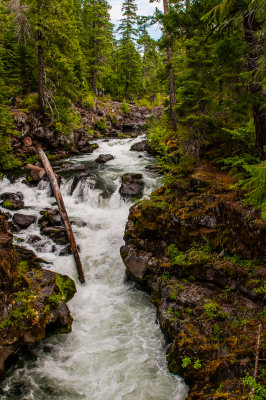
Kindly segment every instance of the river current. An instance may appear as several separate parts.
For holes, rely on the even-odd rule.
[[[62,163],[57,165],[58,173],[64,177],[61,189],[78,245],[86,279],[85,285],[79,284],[72,255],[58,257],[63,246],[55,245],[49,238],[40,235],[37,223],[16,235],[16,241],[35,251],[39,257],[47,260],[50,264],[44,267],[70,276],[76,281],[77,293],[68,304],[74,319],[71,334],[65,335],[49,336],[39,344],[34,346],[26,357],[21,358],[9,372],[0,389],[0,400],[177,400],[184,400],[187,395],[187,388],[182,379],[169,373],[167,368],[165,342],[159,326],[156,322],[156,313],[148,295],[137,290],[132,282],[125,280],[125,268],[120,257],[119,249],[123,243],[123,234],[131,202],[125,201],[120,197],[119,190],[122,175],[127,172],[143,173],[145,184],[145,197],[160,184],[158,176],[144,168],[149,164],[155,162],[153,158],[145,154],[130,151],[130,146],[141,139],[137,139],[126,139],[98,140],[99,148],[92,154],[73,157],[66,161],[70,165],[62,167]],[[0,192],[15,192],[20,191],[24,194],[25,208],[20,212],[38,215],[45,208],[57,208],[53,204],[55,200],[51,195],[49,185],[42,183],[36,188],[30,188],[23,184],[21,179],[12,184],[6,178],[0,182]],[[89,171],[89,176],[82,179],[71,196],[70,190],[73,179],[73,168],[82,168],[76,175]],[[116,158],[103,165],[94,163],[99,154],[111,154]],[[42,239],[33,245],[30,239],[34,235],[39,235]]]

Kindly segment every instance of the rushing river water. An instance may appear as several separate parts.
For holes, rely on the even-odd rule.
[[[68,160],[73,166],[82,165],[91,176],[82,178],[71,197],[70,189],[74,174],[72,167],[57,169],[64,177],[62,192],[80,250],[86,281],[86,285],[79,285],[72,256],[58,256],[62,246],[56,245],[46,237],[40,235],[37,224],[16,235],[17,240],[21,241],[40,256],[50,262],[49,269],[71,276],[77,283],[77,293],[68,304],[74,319],[72,333],[66,335],[50,336],[33,348],[27,358],[18,361],[16,367],[11,369],[1,388],[0,398],[4,400],[137,400],[184,400],[187,394],[187,387],[180,378],[169,373],[167,369],[164,338],[156,322],[156,314],[148,295],[135,289],[134,284],[125,280],[125,269],[121,260],[119,250],[123,242],[123,233],[131,203],[123,200],[119,195],[120,177],[127,172],[138,172],[144,175],[146,196],[159,185],[158,177],[144,168],[155,160],[145,154],[129,151],[132,144],[140,139],[126,139],[122,140],[99,141],[99,148],[92,154],[75,157]],[[6,179],[0,182],[0,192],[23,191],[26,208],[20,212],[39,215],[39,211],[47,207],[53,208],[54,198],[50,196],[48,185],[42,184],[37,188],[29,188],[19,181],[11,185]],[[96,164],[94,160],[102,153],[112,155],[116,158],[105,165]],[[42,236],[33,248],[29,240],[32,235]]]

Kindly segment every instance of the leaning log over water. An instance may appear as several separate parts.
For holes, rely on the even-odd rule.
[[[68,236],[72,252],[75,259],[79,279],[81,283],[85,283],[85,280],[83,270],[76,243],[70,222],[68,216],[64,203],[55,175],[48,159],[46,155],[41,147],[37,147],[36,149],[40,157],[52,187],[54,195],[56,199],[62,220],[65,226],[67,235]]]

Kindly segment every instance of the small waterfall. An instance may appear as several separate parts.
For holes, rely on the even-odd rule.
[[[18,362],[15,368],[11,369],[0,390],[0,399],[5,400],[45,400],[49,399],[62,400],[182,400],[186,398],[187,388],[182,379],[169,373],[167,369],[164,338],[156,322],[156,314],[148,295],[135,289],[134,284],[125,280],[125,269],[121,260],[119,250],[123,242],[124,230],[131,202],[123,200],[119,194],[120,178],[125,172],[138,172],[144,175],[146,197],[160,184],[158,176],[145,169],[146,165],[155,161],[149,156],[130,151],[130,146],[140,139],[98,141],[99,147],[93,154],[74,157],[66,161],[81,170],[66,168],[62,162],[57,164],[56,169],[63,178],[61,189],[77,241],[86,278],[86,284],[82,286],[78,282],[72,256],[59,256],[62,246],[57,245],[48,238],[41,235],[37,223],[16,235],[16,240],[38,253],[49,262],[48,268],[71,276],[77,282],[77,293],[69,304],[74,321],[72,334],[51,336],[35,346],[27,356]],[[35,188],[29,188],[20,181],[12,184],[6,179],[0,182],[0,192],[23,191],[26,208],[20,211],[39,216],[39,212],[46,208],[56,208],[48,183],[42,182]],[[104,165],[95,164],[95,160],[101,153],[114,155],[115,159]],[[74,177],[83,174],[71,196],[70,194]]]

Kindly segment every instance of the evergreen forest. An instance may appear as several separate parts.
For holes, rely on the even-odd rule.
[[[36,334],[31,343],[42,340],[50,329],[60,326],[62,333],[71,332],[72,318],[65,302],[72,298],[76,290],[74,282],[60,271],[40,278],[43,260],[12,244],[12,238],[35,223],[38,235],[27,244],[34,248],[34,240],[52,239],[57,260],[72,253],[70,248],[55,248],[68,244],[62,221],[53,208],[38,209],[19,226],[13,219],[25,218],[9,213],[23,208],[30,189],[37,191],[48,179],[36,152],[41,146],[62,176],[74,180],[65,195],[70,197],[79,188],[100,194],[91,208],[86,199],[81,207],[78,195],[69,200],[73,221],[81,247],[75,245],[75,255],[86,247],[82,241],[93,223],[92,242],[104,226],[105,205],[116,192],[120,206],[111,208],[109,235],[118,219],[117,226],[125,221],[120,213],[128,203],[129,214],[124,234],[125,245],[118,251],[108,247],[112,240],[117,244],[121,237],[102,234],[95,248],[106,238],[108,255],[104,263],[103,284],[115,281],[109,270],[110,265],[118,265],[122,258],[128,277],[149,293],[157,309],[157,318],[167,341],[167,378],[169,371],[184,378],[183,397],[189,400],[262,400],[266,398],[265,379],[265,349],[262,342],[265,319],[266,203],[266,69],[265,0],[142,0],[155,8],[153,15],[140,15],[137,0],[121,0],[121,18],[116,25],[111,20],[112,0],[0,0],[0,184],[6,191],[15,182],[12,193],[1,193],[0,226],[0,310],[5,318],[0,323],[0,379],[6,358],[30,340],[23,330],[32,329]],[[117,149],[115,154],[101,154],[96,160],[81,158],[98,151],[99,142],[107,152],[112,151],[112,140],[135,140],[138,135],[146,135],[144,140],[123,151],[147,151],[144,156],[135,154],[136,169],[156,174],[157,182],[145,198],[146,183],[140,171],[127,171],[134,156],[126,162]],[[134,184],[138,191],[123,196],[123,186]],[[124,173],[112,166],[118,153]],[[93,279],[102,273],[90,271],[93,259],[85,275]],[[157,26],[161,33],[157,40],[152,33]],[[145,157],[155,163],[143,168]],[[15,191],[25,183],[25,194]],[[107,180],[120,171],[112,184]],[[86,398],[70,394],[66,399]],[[116,251],[119,261],[110,262]],[[95,186],[91,183],[98,167]],[[46,204],[55,207],[47,195]],[[46,285],[49,289],[43,296],[42,291]],[[129,321],[126,316],[119,326]],[[100,223],[94,221],[99,214]],[[2,297],[8,305],[4,308]]]
[[[165,115],[159,123],[151,128],[151,139],[160,155],[163,168],[176,174],[183,164],[187,171],[199,162],[202,154],[240,178],[251,191],[250,200],[256,206],[265,204],[265,154],[266,136],[265,107],[265,4],[263,0],[195,0],[163,2],[164,12],[157,11],[153,17],[138,16],[135,0],[124,1],[122,7],[122,18],[117,30],[110,20],[110,6],[107,0],[70,0],[66,1],[22,0],[1,0],[0,7],[1,22],[0,45],[0,80],[1,146],[0,161],[3,171],[21,165],[15,153],[11,151],[12,135],[16,135],[11,112],[12,106],[37,113],[44,118],[50,119],[58,134],[68,134],[79,119],[77,108],[81,105],[85,107],[92,107],[96,90],[104,88],[104,94],[113,100],[137,103],[149,107],[155,104],[163,104]],[[148,27],[157,23],[162,27],[162,37],[156,41],[148,34]],[[179,154],[180,162],[178,166],[173,163],[169,154],[174,151]],[[168,141],[177,143],[175,148],[168,149]]]

